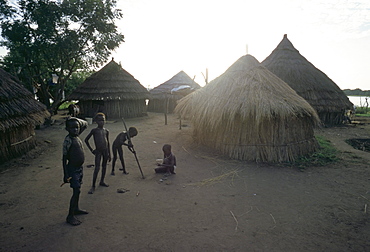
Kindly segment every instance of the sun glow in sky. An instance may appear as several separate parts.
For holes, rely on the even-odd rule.
[[[205,84],[203,75],[208,67],[209,80],[215,79],[240,57],[248,52],[261,62],[273,51],[286,33],[297,50],[308,60],[327,75],[341,88],[370,90],[370,9],[370,1],[366,0],[278,0],[230,0],[226,1],[204,0],[122,0],[117,4],[125,16],[117,23],[126,40],[113,55],[116,61],[121,63],[124,69],[140,81],[143,86],[153,88],[166,81],[182,70],[201,85]]]
[[[123,68],[135,77],[145,87],[153,88],[163,83],[182,70],[202,86],[205,84],[203,76],[208,68],[209,81],[219,76],[233,63],[247,52],[261,62],[274,50],[285,34],[302,55],[330,78],[342,89],[356,89],[370,90],[370,0],[258,0],[137,0],[118,0],[118,8],[122,9],[124,17],[117,22],[119,29],[125,36],[125,41],[112,55],[116,62],[120,62]]]

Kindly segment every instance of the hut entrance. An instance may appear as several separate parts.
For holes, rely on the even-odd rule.
[[[93,114],[91,115],[95,116],[97,112],[98,113],[101,112],[105,113],[105,109],[104,108],[105,104],[104,101],[100,100],[94,100],[92,103],[92,108]]]
[[[354,148],[360,150],[370,152],[370,139],[347,139],[346,142]]]

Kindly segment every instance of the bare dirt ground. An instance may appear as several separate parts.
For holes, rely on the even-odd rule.
[[[79,205],[90,213],[79,218],[83,224],[73,227],[65,222],[72,190],[67,185],[60,187],[63,177],[61,157],[63,140],[67,132],[64,128],[63,117],[58,116],[54,125],[36,131],[39,143],[37,148],[21,158],[16,159],[0,166],[0,251],[357,251],[370,251],[370,153],[353,148],[344,141],[350,138],[370,138],[370,121],[364,124],[318,129],[316,133],[331,141],[340,152],[341,161],[324,167],[310,167],[303,170],[278,165],[230,160],[193,143],[191,136],[191,126],[188,121],[179,131],[179,122],[173,114],[168,116],[168,125],[164,125],[163,114],[150,113],[147,117],[128,119],[127,124],[138,128],[139,134],[133,140],[145,178],[142,178],[133,155],[124,149],[126,165],[129,175],[124,175],[118,172],[113,176],[107,173],[108,188],[98,187],[93,196],[87,193],[91,185],[93,169],[86,166],[93,164],[93,155],[85,148],[84,182]],[[165,143],[170,143],[177,158],[177,173],[160,182],[163,176],[154,173],[155,160],[162,157],[161,147]],[[105,126],[110,130],[110,142],[123,128],[122,122],[109,121]],[[82,140],[95,125],[92,124],[81,136]],[[116,193],[121,188],[128,190],[124,193]]]

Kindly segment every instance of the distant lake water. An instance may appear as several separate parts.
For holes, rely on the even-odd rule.
[[[348,96],[349,99],[354,105],[359,106],[365,106],[366,99],[364,98],[368,98],[367,101],[369,104],[370,107],[370,97],[366,96]]]

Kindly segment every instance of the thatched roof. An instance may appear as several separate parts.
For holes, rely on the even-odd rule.
[[[159,94],[164,96],[165,93],[170,94],[172,89],[177,88],[181,86],[186,85],[190,86],[192,90],[195,90],[201,88],[201,86],[188,76],[184,71],[180,71],[180,72],[173,76],[172,78],[156,87],[149,91],[151,95],[156,95],[156,98]]]
[[[317,116],[314,110],[309,104],[284,82],[269,71],[264,67],[251,55],[245,55],[239,59],[223,74],[212,81],[207,85],[179,101],[176,111],[190,115],[191,117],[204,122],[210,120],[209,125],[213,127],[220,124],[224,123],[225,118],[230,119],[234,118],[236,114],[240,114],[242,118],[247,120],[252,119],[255,124],[262,118],[268,118],[272,119],[277,116],[285,118],[290,118],[293,114],[299,116],[308,116],[314,118]],[[200,120],[207,114],[207,120]]]
[[[114,100],[130,100],[145,99],[149,97],[149,93],[146,88],[142,86],[138,80],[137,80],[112,59],[110,62],[97,72],[88,77],[82,84],[77,87],[67,99],[68,100],[78,100],[82,101],[87,100],[101,100],[105,101]]]
[[[285,34],[283,39],[267,58],[261,63],[264,66],[292,87],[298,94],[304,98],[316,109],[318,113],[327,112],[342,112],[346,109],[352,109],[353,105],[344,93],[328,76],[318,69],[304,57],[294,47]]]
[[[247,160],[278,161],[291,160],[295,156],[303,154],[316,148],[313,132],[313,126],[319,122],[316,112],[310,105],[283,81],[264,67],[252,55],[247,55],[240,58],[224,73],[205,86],[180,100],[175,111],[183,117],[191,119],[194,129],[194,138],[201,143],[218,149],[232,158]]]
[[[10,128],[28,124],[29,125],[37,125],[43,123],[45,118],[50,116],[50,113],[47,111],[46,106],[34,99],[33,94],[20,84],[18,79],[0,68],[0,131],[4,131]]]

